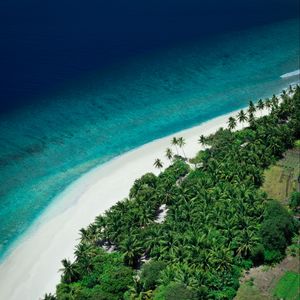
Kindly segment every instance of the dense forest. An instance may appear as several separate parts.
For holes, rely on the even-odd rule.
[[[285,255],[285,250],[299,229],[299,224],[289,211],[278,202],[268,198],[267,194],[260,189],[264,180],[263,171],[279,159],[287,149],[292,148],[296,140],[300,138],[300,87],[282,92],[281,98],[274,96],[270,99],[261,100],[256,103],[250,102],[248,110],[242,110],[236,118],[231,117],[228,122],[228,128],[220,128],[214,135],[198,138],[203,148],[194,159],[187,159],[180,148],[184,149],[184,140],[180,138],[172,140],[177,152],[167,149],[166,154],[172,164],[157,176],[149,173],[136,180],[130,191],[129,197],[119,202],[104,214],[97,217],[94,223],[85,229],[81,229],[81,240],[75,250],[76,259],[73,263],[66,259],[62,260],[61,281],[57,286],[56,295],[46,294],[44,299],[75,300],[92,299],[96,300],[143,299],[164,300],[233,299],[239,286],[239,279],[243,270],[256,265],[278,263]],[[269,115],[260,117],[260,113],[254,113],[264,108],[269,109]],[[238,122],[248,124],[246,128],[239,130],[234,130]],[[158,159],[154,162],[158,168],[162,168],[162,162]]]

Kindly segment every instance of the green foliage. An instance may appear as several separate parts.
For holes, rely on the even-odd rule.
[[[291,195],[289,202],[289,204],[290,208],[294,211],[297,211],[300,206],[300,192],[293,192]]]
[[[300,149],[300,140],[296,140],[294,144],[296,148]]]
[[[240,261],[239,265],[244,269],[248,270],[253,267],[253,261],[250,259],[242,259],[242,261]],[[252,252],[255,252],[257,248],[259,245],[255,247],[254,247]]]
[[[276,202],[267,200],[267,196],[259,189],[263,182],[263,171],[272,163],[280,158],[287,149],[293,145],[296,137],[300,135],[297,125],[300,101],[286,97],[280,106],[276,97],[265,103],[272,110],[271,115],[256,119],[253,114],[256,107],[251,102],[251,112],[241,113],[238,118],[242,122],[248,119],[251,126],[241,131],[233,132],[227,129],[219,129],[215,135],[201,138],[202,144],[210,146],[205,150],[200,152],[194,160],[195,166],[192,170],[181,156],[172,157],[173,164],[158,175],[148,173],[136,180],[130,191],[129,198],[119,202],[87,228],[81,230],[81,240],[75,251],[76,260],[74,264],[64,259],[61,282],[57,287],[56,295],[58,300],[108,299],[113,300],[125,299],[136,300],[217,299],[233,299],[238,288],[241,270],[250,268],[263,262],[272,263],[280,259],[296,230],[297,226],[287,211]],[[167,217],[158,225],[157,218],[161,205],[167,207]],[[179,144],[176,138],[175,149],[183,151],[184,139]],[[230,128],[234,129],[236,120],[231,119]],[[142,265],[141,277],[136,276]],[[149,263],[142,264],[144,259],[150,259]],[[113,252],[105,252],[102,247]],[[299,95],[299,87],[295,95]]]
[[[300,297],[299,283],[300,281],[300,274],[298,273],[287,271],[281,278],[277,284],[274,290],[274,297],[275,295],[278,299],[293,300],[298,300]]]
[[[218,299],[223,300],[232,299],[234,298],[236,294],[236,290],[230,287],[225,287],[224,290],[220,291],[217,291],[213,293],[212,294],[214,298],[214,299]],[[205,299],[204,297],[203,299]]]
[[[267,206],[265,213],[264,221],[262,222],[261,231],[261,238],[263,242],[264,247],[268,250],[266,257],[268,257],[267,261],[269,262],[273,254],[277,259],[278,255],[275,255],[274,253],[284,253],[285,249],[290,242],[292,237],[297,229],[296,225],[293,218],[283,206],[279,202],[275,201],[270,201]]]
[[[197,166],[199,164],[201,164],[206,163],[209,156],[208,152],[204,150],[200,151],[199,151],[195,157],[191,159],[190,158],[190,163],[195,164]]]
[[[142,272],[140,278],[140,280],[143,285],[144,290],[154,290],[158,282],[159,276],[160,276],[160,272],[166,268],[166,263],[162,261],[151,261],[148,263],[144,264],[142,268]]]
[[[189,166],[182,160],[180,159],[176,159],[172,165],[170,166],[159,176],[160,182],[161,183],[163,182],[165,178],[171,178],[176,181],[179,177],[185,176],[190,170]]]
[[[154,296],[153,300],[198,300],[197,293],[192,289],[188,287],[181,283],[173,282],[166,286],[162,286],[157,292]]]
[[[277,263],[281,261],[283,257],[283,254],[278,250],[270,250],[266,249],[264,252],[264,261],[266,264],[270,264]]]
[[[289,255],[296,257],[294,256],[300,256],[300,236],[298,232],[292,239],[292,243],[288,248],[287,250]]]
[[[255,265],[259,265],[264,263],[264,254],[265,250],[263,245],[262,244],[258,244],[253,250],[251,253],[251,259]]]
[[[50,293],[48,293],[50,294],[46,293],[43,300],[56,300],[56,297]]]
[[[111,268],[104,271],[99,278],[99,281],[101,285],[101,289],[106,292],[109,293],[114,294],[121,298],[124,293],[132,282],[132,279],[133,273],[131,269],[122,265],[117,267],[113,266],[109,266]]]
[[[152,173],[147,173],[144,175],[139,179],[135,180],[134,184],[130,190],[129,196],[132,198],[136,196],[143,188],[156,188],[157,181],[157,177]]]
[[[294,103],[292,117],[291,121],[295,131],[295,135],[297,139],[300,139],[300,101],[300,86],[298,85],[297,85],[295,94],[293,98]]]
[[[128,287],[133,281],[133,270],[123,265],[123,259],[121,255],[117,253],[110,254],[106,253],[101,249],[96,249],[96,247],[90,255],[86,251],[85,255],[88,255],[91,263],[93,272],[84,271],[81,268],[81,280],[71,283],[62,283],[57,286],[57,298],[60,300],[67,300],[99,299],[116,300],[121,299],[124,293],[128,288]],[[74,263],[74,267],[79,271],[79,266],[80,256],[78,261]]]

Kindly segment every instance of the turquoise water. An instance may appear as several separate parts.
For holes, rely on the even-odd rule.
[[[299,69],[299,20],[291,20],[211,38],[204,41],[195,40],[188,44],[166,48],[150,55],[144,55],[122,64],[98,73],[83,81],[76,82],[55,95],[49,96],[30,106],[10,112],[1,118],[0,123],[0,243],[0,256],[3,257],[16,238],[25,233],[34,220],[41,214],[55,196],[74,180],[92,168],[124,152],[155,139],[195,125],[217,116],[245,106],[248,102],[280,91],[289,84],[296,81],[297,77],[281,79],[279,75]]]

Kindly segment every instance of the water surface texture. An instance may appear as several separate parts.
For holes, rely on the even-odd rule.
[[[76,68],[74,77],[69,76],[70,70],[57,74],[48,66],[49,74],[35,82],[25,77],[44,73],[36,65],[30,70],[28,61],[24,63],[24,74],[17,74],[10,83],[20,82],[20,87],[14,90],[7,84],[2,95],[7,95],[3,102],[3,112],[0,119],[0,257],[4,255],[15,240],[24,233],[49,204],[67,185],[92,168],[122,153],[152,140],[191,126],[225,113],[246,106],[248,101],[278,93],[289,84],[297,81],[297,76],[281,78],[283,74],[299,69],[299,19],[291,18],[243,28],[239,30],[228,25],[230,30],[199,36],[197,31],[190,39],[179,42],[175,38],[168,46],[164,44],[150,51],[142,52],[142,47],[135,47],[139,53],[134,55],[127,55],[125,59],[116,59],[110,64],[103,64],[96,60],[94,67],[92,61],[81,70],[86,76],[79,76],[80,71]],[[64,83],[58,89],[51,88],[57,80],[50,77],[55,73]],[[26,81],[32,83],[26,91]],[[22,90],[26,100],[21,101]],[[63,51],[66,60],[68,60],[67,52]]]

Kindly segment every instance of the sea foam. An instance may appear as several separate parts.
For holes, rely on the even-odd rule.
[[[280,76],[282,78],[287,78],[295,76],[299,76],[300,74],[300,69],[294,71],[287,73],[286,73]]]

